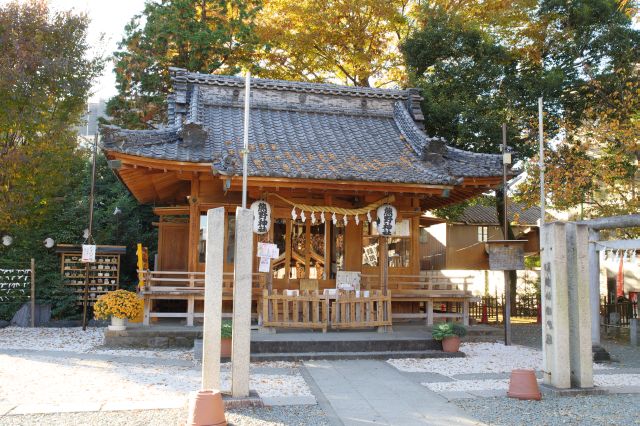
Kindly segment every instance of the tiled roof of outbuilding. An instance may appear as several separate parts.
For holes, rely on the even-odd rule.
[[[420,95],[414,90],[394,90],[348,87],[325,84],[251,79],[252,97],[251,101],[249,175],[253,176],[452,185],[467,176],[481,177],[502,175],[501,155],[476,154],[448,147],[440,139],[428,138],[421,129],[422,114],[419,108]],[[102,146],[105,150],[149,158],[188,162],[211,163],[222,173],[241,174],[241,153],[243,137],[244,78],[199,74],[173,68],[173,94],[168,98],[170,126],[157,130],[126,130],[111,126],[102,127]]]
[[[498,220],[497,213],[495,206],[474,205],[466,208],[463,213],[455,222],[459,222],[469,224],[500,225]],[[525,208],[524,204],[516,203],[509,203],[508,208],[508,218],[511,223],[517,219],[517,223],[525,225],[536,225],[541,218],[540,207],[535,207]]]

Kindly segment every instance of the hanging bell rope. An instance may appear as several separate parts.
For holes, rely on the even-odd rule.
[[[362,208],[352,209],[330,206],[317,206],[295,203],[275,193],[271,193],[271,195],[292,206],[296,209],[308,212],[326,213],[335,213],[343,215],[349,215],[353,216],[359,214],[364,215],[384,204],[396,201],[394,195],[387,196]],[[369,219],[370,215],[367,216]]]

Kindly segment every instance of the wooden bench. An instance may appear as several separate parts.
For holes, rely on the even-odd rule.
[[[194,326],[194,318],[203,318],[204,314],[200,312],[195,312],[195,300],[204,300],[204,272],[160,271],[138,271],[139,274],[143,274],[145,286],[139,291],[144,300],[144,310],[143,325],[149,326],[152,318],[185,318],[188,326]],[[154,300],[187,300],[187,312],[153,312],[153,304]],[[223,273],[223,300],[229,301],[233,300],[233,273]],[[261,297],[264,286],[264,274],[254,273],[253,277],[252,290],[252,298],[257,300]]]
[[[392,302],[415,302],[424,303],[424,312],[414,313],[394,313],[392,318],[426,318],[426,325],[433,325],[434,319],[443,318],[460,319],[465,325],[469,325],[469,303],[475,298],[467,288],[475,278],[473,274],[453,276],[445,276],[439,271],[426,271],[418,275],[389,275],[388,280],[388,287]],[[454,312],[439,312],[434,309],[439,304],[452,304],[462,304],[462,310]],[[365,276],[367,282],[365,287],[370,288],[377,287],[376,276]]]

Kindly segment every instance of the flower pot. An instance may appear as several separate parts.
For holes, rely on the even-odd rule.
[[[442,341],[443,351],[446,352],[458,352],[460,345],[460,337],[458,336],[451,336],[449,337],[445,337]]]
[[[511,373],[509,387],[507,394],[510,398],[515,398],[523,400],[540,400],[541,396],[534,370],[515,369]]]
[[[201,391],[191,393],[189,398],[188,407],[188,413],[187,426],[227,426],[225,415],[224,406],[221,393],[217,390],[199,390]]]
[[[122,331],[126,329],[127,323],[127,319],[125,318],[118,318],[112,315],[111,318],[111,325],[108,326],[108,329],[112,331]]]
[[[232,339],[230,338],[222,338],[221,341],[221,357],[229,358],[231,357],[232,347]]]

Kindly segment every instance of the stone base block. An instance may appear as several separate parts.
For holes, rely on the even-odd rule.
[[[264,403],[255,390],[249,390],[249,397],[239,397],[241,398],[232,397],[230,393],[223,393],[223,401],[225,409],[232,409],[254,407],[263,407]]]
[[[544,384],[540,384],[540,391],[544,394],[556,396],[576,396],[599,395],[604,395],[609,393],[606,389],[601,387],[585,388],[574,388],[562,389],[552,386]]]

